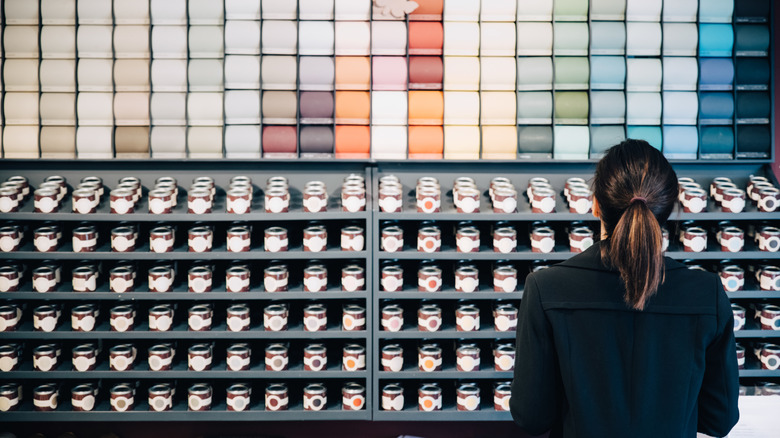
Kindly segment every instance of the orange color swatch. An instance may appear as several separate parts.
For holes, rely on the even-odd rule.
[[[340,125],[335,127],[335,153],[337,158],[370,158],[370,130],[368,126],[358,126]]]
[[[409,158],[426,159],[430,159],[443,158],[444,141],[443,128],[440,126],[409,126],[409,135],[408,148]]]
[[[424,21],[440,21],[442,17],[444,5],[444,0],[415,0],[419,6],[409,16],[409,20]]]
[[[409,25],[409,54],[428,55],[441,55],[443,47],[443,27],[441,22],[411,22]]]
[[[370,57],[336,57],[335,62],[335,86],[336,90],[370,90],[371,69]]]
[[[366,91],[336,91],[335,121],[339,124],[365,125],[369,124],[370,110],[370,94]]]
[[[443,125],[444,104],[443,93],[440,91],[409,91],[409,125]]]

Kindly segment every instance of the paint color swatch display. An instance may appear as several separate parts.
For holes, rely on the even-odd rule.
[[[2,4],[2,61],[0,136],[4,158],[229,158],[236,159],[322,157],[392,160],[415,159],[500,160],[533,159],[584,160],[597,158],[606,148],[627,137],[645,139],[673,159],[771,159],[772,129],[771,0],[290,0],[5,0]]]

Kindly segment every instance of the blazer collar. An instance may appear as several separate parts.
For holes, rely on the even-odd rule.
[[[589,248],[583,252],[559,264],[559,265],[586,269],[613,272],[618,270],[607,266],[602,262],[601,255],[601,242],[596,242]],[[681,269],[688,268],[685,265],[665,256],[664,261],[666,270]]]

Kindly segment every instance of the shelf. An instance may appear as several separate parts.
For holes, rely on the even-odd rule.
[[[478,331],[466,332],[456,331],[452,326],[436,332],[419,331],[408,326],[400,332],[378,331],[378,339],[514,339],[517,333],[513,331],[505,332],[498,332],[490,328],[483,328]]]
[[[41,293],[29,290],[25,291],[0,293],[0,298],[5,299],[32,300],[87,300],[91,301],[104,300],[171,301],[236,301],[281,300],[320,300],[349,299],[367,299],[366,291],[346,292],[334,289],[322,292],[303,292],[299,286],[288,292],[266,292],[254,291],[235,293],[222,290],[215,290],[211,292],[199,293],[186,292],[186,286],[176,287],[173,292],[158,293],[149,291],[145,283],[139,286],[139,291],[120,293],[108,292],[105,287],[100,288],[95,292],[78,292],[68,291]]]
[[[482,410],[478,411],[459,411],[453,406],[444,408],[440,411],[426,412],[417,410],[415,399],[414,408],[406,408],[402,411],[386,411],[378,410],[374,412],[373,420],[378,421],[513,421],[510,412],[506,411],[494,411],[492,403],[488,404],[487,399],[492,400],[492,395],[482,395]],[[407,401],[407,406],[413,402]]]
[[[186,213],[186,200],[183,210],[180,203],[172,214],[152,214],[145,212],[140,212],[142,208],[147,208],[142,201],[143,206],[136,208],[136,213],[122,215],[109,213],[107,207],[101,204],[102,209],[92,214],[82,214],[69,212],[70,205],[67,201],[60,212],[46,214],[32,212],[32,203],[28,201],[20,212],[3,214],[4,219],[23,221],[59,221],[114,222],[126,221],[147,222],[200,222],[204,221],[215,222],[249,221],[264,222],[295,221],[365,220],[369,218],[369,212],[361,212],[353,213],[338,211],[330,211],[318,213],[308,213],[301,211],[293,211],[286,213],[267,213],[259,211],[254,211],[244,214],[230,214],[224,212],[224,205],[221,213],[215,209],[213,213],[199,215]]]
[[[562,261],[578,254],[569,251],[568,245],[556,245],[554,252],[546,253],[531,252],[529,247],[525,245],[518,245],[518,251],[510,253],[501,253],[489,251],[485,246],[486,251],[471,253],[457,252],[453,247],[442,245],[442,251],[430,253],[419,251],[408,250],[396,252],[379,251],[377,255],[380,260],[478,260],[527,260],[532,261],[539,260]],[[701,252],[667,251],[665,255],[671,258],[676,259],[722,260],[729,259],[735,260],[756,259],[764,259],[778,254],[764,251],[752,251],[728,252],[720,251],[720,246],[709,245],[708,250]],[[672,245],[671,249],[677,249],[676,245]]]
[[[774,371],[758,369],[743,369],[739,371],[739,378],[780,378],[780,370],[774,370]]]
[[[739,339],[744,338],[760,338],[764,339],[771,338],[780,338],[780,330],[770,330],[752,329],[756,326],[753,324],[749,324],[750,329],[745,329],[734,331],[735,338]]]
[[[457,292],[454,289],[448,288],[437,292],[421,292],[414,289],[409,289],[398,292],[387,292],[383,291],[377,292],[377,297],[381,300],[406,299],[463,299],[476,300],[487,299],[492,300],[515,299],[522,299],[523,294],[522,290],[508,293],[502,292],[495,292],[491,289],[484,288],[471,293]]]
[[[43,371],[22,370],[0,373],[0,381],[8,379],[30,379],[50,381],[56,379],[90,380],[95,379],[154,379],[158,380],[175,379],[230,379],[234,380],[251,379],[267,379],[271,380],[302,379],[365,379],[369,377],[367,371],[340,371],[341,364],[331,364],[332,370],[314,371],[303,371],[302,364],[291,370],[279,371],[265,371],[260,365],[256,366],[257,370],[235,371],[226,371],[224,363],[218,363],[214,367],[219,369],[204,371],[188,371],[186,363],[179,363],[175,370],[161,371],[150,371],[146,362],[140,361],[136,365],[136,370],[120,371],[109,371],[107,362],[99,365],[101,369],[83,372],[69,370],[70,362],[59,365],[62,370]]]
[[[390,372],[381,370],[381,365],[378,374],[378,378],[383,380],[402,379],[461,379],[465,380],[474,379],[485,379],[512,380],[513,376],[513,371],[495,371],[492,365],[482,364],[481,369],[477,371],[466,372],[457,370],[455,365],[445,365],[441,371],[436,371],[430,372],[420,371],[415,367],[406,367],[402,372]]]
[[[396,213],[386,213],[377,211],[376,215],[380,222],[397,220],[402,221],[407,220],[424,221],[428,220],[443,221],[484,221],[493,222],[498,221],[529,222],[541,220],[555,222],[587,221],[598,222],[598,218],[589,213],[585,214],[571,213],[560,204],[555,213],[530,213],[530,207],[525,211],[514,213],[493,213],[492,210],[478,213],[457,213],[453,207],[438,213],[418,213],[412,210]],[[733,220],[737,221],[774,220],[780,219],[780,212],[760,212],[754,206],[750,205],[741,213],[730,213],[720,212],[715,205],[711,203],[709,211],[698,213],[685,213],[677,210],[670,215],[669,221],[686,220]],[[488,205],[485,200],[483,200],[482,205]],[[408,201],[407,205],[412,201]]]
[[[32,331],[32,323],[24,323],[21,330],[10,332],[3,332],[3,339],[20,339],[43,340],[63,339],[84,340],[94,340],[103,339],[108,340],[149,339],[153,340],[166,339],[200,340],[204,339],[215,340],[284,339],[366,339],[366,331],[342,331],[339,325],[330,324],[327,331],[310,332],[303,330],[303,325],[290,326],[287,331],[266,331],[261,329],[262,324],[254,322],[250,331],[235,332],[227,331],[225,323],[218,324],[209,331],[188,331],[186,322],[177,323],[172,330],[165,332],[148,331],[148,325],[145,321],[133,331],[125,332],[116,332],[108,331],[109,324],[105,322],[98,325],[98,330],[90,332],[83,332],[71,331],[69,323],[61,324],[54,332]]]
[[[732,292],[727,292],[728,298],[732,300],[739,299],[780,299],[780,291],[747,290]]]
[[[144,400],[132,411],[122,412],[111,412],[107,401],[98,403],[94,412],[71,412],[69,400],[61,404],[57,411],[43,412],[32,411],[32,402],[24,402],[19,410],[0,414],[0,420],[18,422],[89,422],[164,421],[243,421],[248,422],[253,421],[350,420],[371,420],[371,410],[351,411],[341,410],[340,398],[329,394],[331,398],[338,398],[339,403],[329,403],[327,411],[304,411],[300,403],[291,405],[288,411],[264,411],[261,403],[254,400],[262,400],[262,393],[258,391],[254,398],[250,410],[241,412],[227,412],[225,402],[214,403],[211,411],[200,411],[195,414],[187,410],[186,402],[177,402],[171,411],[161,412],[150,412],[144,396],[136,396],[136,399]]]
[[[147,243],[132,252],[112,252],[107,242],[94,252],[72,252],[72,246],[68,243],[55,252],[35,252],[31,244],[25,245],[20,251],[0,253],[0,257],[8,259],[21,259],[46,260],[54,258],[64,260],[77,260],[94,259],[117,260],[201,260],[205,259],[214,260],[291,260],[300,259],[304,260],[315,259],[364,259],[368,256],[366,251],[343,251],[339,248],[332,247],[325,251],[317,252],[310,252],[302,251],[301,247],[292,247],[289,251],[279,252],[268,252],[256,249],[245,252],[231,252],[225,251],[225,245],[215,247],[211,252],[189,252],[186,246],[178,246],[172,252],[162,253],[149,252]]]

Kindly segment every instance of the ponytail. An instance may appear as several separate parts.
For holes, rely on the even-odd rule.
[[[624,297],[626,304],[637,310],[643,310],[648,299],[656,293],[665,276],[662,246],[662,231],[660,225],[644,200],[632,201],[621,217],[602,249],[605,253],[610,265],[618,269],[626,290]]]
[[[643,310],[647,302],[657,291],[665,276],[661,227],[669,217],[677,200],[678,186],[676,174],[664,156],[645,141],[628,139],[608,150],[597,166],[593,183],[593,189],[606,237],[601,246],[601,256],[603,263],[618,270],[625,287],[624,302],[635,310]]]

